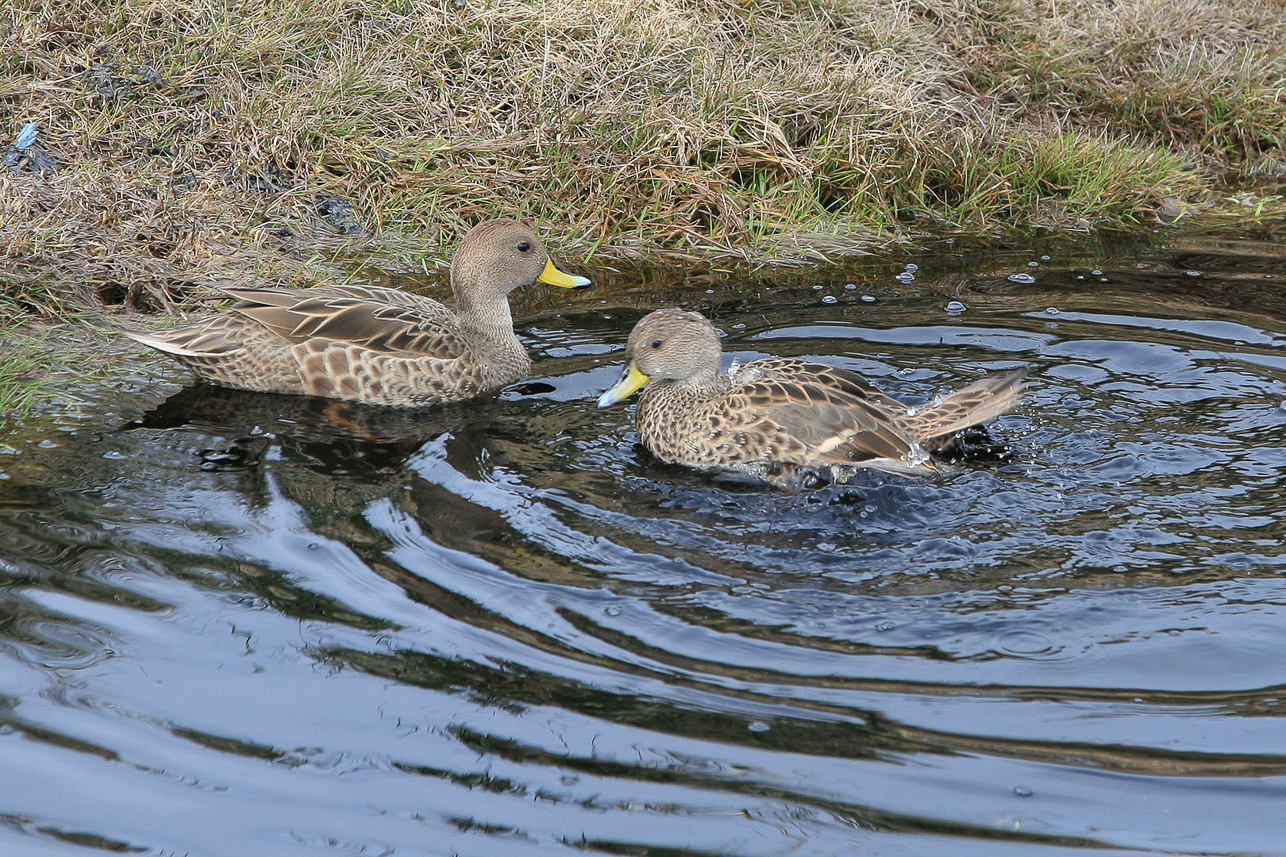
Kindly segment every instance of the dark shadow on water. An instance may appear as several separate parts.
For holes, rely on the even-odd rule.
[[[429,441],[449,432],[460,438],[470,434],[477,448],[451,456],[454,464],[477,472],[477,450],[486,445],[480,434],[503,405],[490,397],[471,402],[418,409],[378,407],[315,397],[241,391],[199,383],[184,388],[123,429],[180,430],[222,439],[223,443],[202,451],[203,469],[224,470],[258,466],[267,448],[277,446],[312,469],[346,479],[378,478],[403,467],[409,457]]]

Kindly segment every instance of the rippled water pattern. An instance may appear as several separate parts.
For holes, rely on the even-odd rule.
[[[1286,854],[1286,587],[1281,496],[1286,459],[1286,250],[1267,236],[1159,236],[1146,243],[1015,246],[983,254],[930,252],[751,279],[735,274],[693,275],[650,296],[627,271],[567,306],[541,296],[517,314],[540,375],[489,403],[411,415],[308,400],[184,388],[182,371],[150,359],[72,414],[32,420],[0,453],[0,854],[299,855],[881,855]],[[996,422],[954,472],[926,481],[871,474],[852,485],[791,494],[656,464],[635,447],[631,406],[597,411],[593,398],[613,381],[628,327],[660,301],[705,310],[725,333],[725,359],[796,354],[834,360],[911,401],[1020,365],[1033,370],[1026,406]]]

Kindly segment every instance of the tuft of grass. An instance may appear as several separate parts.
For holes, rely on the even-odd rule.
[[[55,390],[67,382],[53,378],[49,369],[56,361],[56,348],[45,336],[22,330],[16,324],[0,330],[0,430],[7,424],[24,419]]]
[[[1285,172],[1286,19],[1279,0],[921,0],[907,3],[678,0],[624,4],[609,0],[267,0],[10,0],[0,12],[0,148],[29,120],[40,123],[39,149],[63,165],[51,174],[0,169],[0,285],[17,301],[166,309],[203,293],[207,284],[247,284],[269,279],[305,284],[328,276],[327,260],[378,256],[423,269],[480,218],[517,215],[543,224],[557,249],[607,254],[659,250],[723,253],[759,260],[811,241],[888,241],[920,219],[971,228],[1038,223],[1079,225],[1138,214],[1162,198],[1206,196],[1229,171]],[[337,221],[332,198],[350,203],[356,215]]]

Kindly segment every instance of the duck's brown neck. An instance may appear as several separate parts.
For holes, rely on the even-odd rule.
[[[643,389],[645,395],[650,392],[654,395],[666,397],[675,397],[698,401],[708,399],[720,393],[725,386],[720,377],[716,368],[689,378],[680,380],[668,380],[653,382]]]
[[[474,283],[463,280],[453,267],[452,274],[452,285],[455,298],[457,318],[463,327],[492,338],[513,338],[513,322],[507,294],[479,287]]]

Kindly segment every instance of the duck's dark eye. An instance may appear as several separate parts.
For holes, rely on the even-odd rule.
[[[662,345],[664,341],[658,339],[651,342],[651,348],[655,349],[659,349]]]
[[[530,242],[523,241],[518,244],[517,248],[520,252],[525,253],[529,251],[531,247]]]

